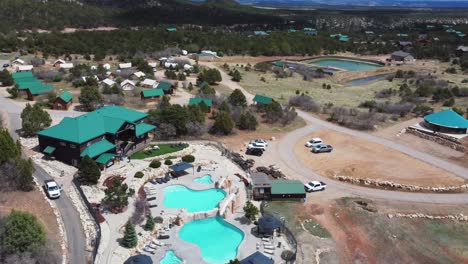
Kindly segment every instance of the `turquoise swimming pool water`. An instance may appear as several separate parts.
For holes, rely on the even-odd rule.
[[[163,189],[164,194],[164,198],[163,205],[169,208],[186,208],[190,213],[194,212],[207,211],[216,208],[219,202],[226,197],[226,193],[222,189],[213,188],[199,191],[190,189],[182,185],[173,185],[167,187]]]
[[[184,225],[179,232],[179,237],[183,240],[198,245],[201,250],[202,258],[207,262],[213,264],[224,264],[237,257],[238,248],[244,237],[244,234],[241,230],[225,221],[221,217],[217,216],[215,217],[192,221]]]
[[[204,175],[206,176],[196,178],[195,180],[194,178],[194,182],[198,183],[209,184],[213,183],[212,178],[212,176],[210,175]]]
[[[162,264],[180,264],[184,261],[176,255],[175,255],[174,251],[167,251],[165,257],[162,259],[161,259],[159,263]]]
[[[338,68],[349,71],[358,71],[371,70],[382,66],[376,64],[359,61],[346,60],[342,59],[322,59],[310,63],[313,64],[325,67],[333,67]]]

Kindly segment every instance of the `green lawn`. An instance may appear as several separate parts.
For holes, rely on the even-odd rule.
[[[142,159],[159,156],[170,153],[176,152],[184,149],[188,147],[188,144],[177,145],[171,144],[160,144],[158,150],[154,150],[151,148],[155,145],[152,145],[149,147],[141,151],[134,153],[131,157],[131,159]]]

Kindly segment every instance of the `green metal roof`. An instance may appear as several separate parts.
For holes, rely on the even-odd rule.
[[[138,137],[155,129],[156,129],[156,126],[145,123],[140,123],[135,126],[135,135]]]
[[[449,110],[446,110],[431,114],[424,117],[424,120],[429,123],[441,126],[453,128],[460,128],[464,129],[468,128],[468,120],[463,117],[451,109],[447,109]]]
[[[32,95],[44,94],[49,92],[53,90],[53,89],[52,85],[42,84],[42,83],[40,84],[31,86],[26,89],[29,90]]]
[[[96,160],[96,162],[100,164],[104,164],[104,165],[108,163],[112,158],[116,156],[115,154],[111,153],[103,153],[105,154],[101,154]]]
[[[66,117],[58,124],[47,129],[41,131],[36,134],[40,135],[50,137],[80,144],[106,134],[114,134],[126,123],[134,123],[146,117],[146,113],[128,109],[123,107],[113,105],[111,106],[107,106],[86,114],[74,118]]]
[[[305,194],[305,191],[304,186],[300,181],[294,180],[274,180],[272,181],[271,182],[271,193],[274,194]]]
[[[71,101],[73,97],[73,95],[67,91],[64,91],[61,95],[60,93],[59,99],[60,97],[63,101],[67,103]]]
[[[143,97],[153,97],[162,96],[164,95],[164,91],[161,89],[147,89],[149,90],[144,90],[142,91]]]
[[[30,71],[26,72],[16,72],[12,74],[12,76],[15,80],[18,79],[28,77],[34,77],[32,72]]]
[[[200,53],[198,54],[197,55],[197,56],[202,57],[215,56],[214,54],[210,53]]]
[[[173,32],[177,31],[177,29],[173,27],[170,27],[165,29],[169,32]]]
[[[272,64],[278,67],[284,67],[285,66],[285,62],[283,61],[276,61]]]
[[[56,148],[51,146],[47,146],[43,151],[45,153],[51,155],[56,149]]]
[[[82,152],[80,156],[82,157],[89,156],[89,157],[94,158],[102,154],[115,148],[116,146],[105,139],[102,140],[97,142],[89,146]]]
[[[204,98],[190,98],[189,101],[188,105],[198,105],[202,102],[203,102],[209,107],[213,106],[212,105],[212,99]]]
[[[265,104],[270,104],[272,102],[272,98],[267,96],[256,94],[254,98],[253,99],[254,102]]]
[[[164,91],[170,90],[170,89],[172,86],[172,84],[168,82],[161,81],[158,85],[156,89],[162,89]]]

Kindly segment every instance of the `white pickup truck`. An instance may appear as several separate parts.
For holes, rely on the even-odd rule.
[[[43,187],[48,197],[51,199],[59,198],[63,189],[63,187],[58,185],[56,181],[54,180],[46,180],[44,181],[44,185]]]
[[[327,186],[326,183],[319,181],[311,181],[311,182],[304,184],[304,189],[305,187],[306,192],[310,192],[321,191],[325,190]]]

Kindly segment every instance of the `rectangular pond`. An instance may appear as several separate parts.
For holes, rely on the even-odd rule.
[[[352,71],[361,71],[372,70],[381,67],[381,65],[374,63],[367,62],[354,60],[338,59],[332,58],[328,58],[330,59],[319,59],[310,63],[310,64],[317,65],[324,67],[338,68],[343,70]]]

